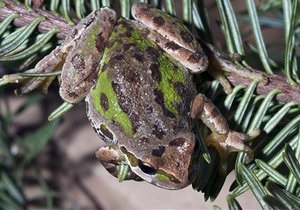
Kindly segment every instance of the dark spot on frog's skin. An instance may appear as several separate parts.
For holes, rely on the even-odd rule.
[[[103,93],[101,93],[100,98],[100,103],[101,107],[105,110],[103,111],[107,111],[109,109],[109,105],[107,96]]]
[[[112,86],[114,90],[114,92],[116,92],[118,94],[122,94],[121,91],[121,87],[118,83],[112,82]]]
[[[151,75],[153,79],[154,80],[158,82],[160,82],[162,80],[162,76],[160,71],[159,66],[157,63],[152,63],[149,68],[150,68],[151,71]]]
[[[96,48],[99,52],[103,52],[106,46],[106,42],[102,34],[102,32],[98,34],[96,39],[95,46],[96,44]]]
[[[103,135],[110,140],[113,140],[113,135],[109,130],[104,124],[101,124],[100,126],[100,130]]]
[[[130,48],[136,46],[132,43],[124,43],[123,46],[123,52],[125,52],[129,50]]]
[[[144,55],[140,52],[135,52],[134,55],[134,57],[137,61],[142,62],[144,61]]]
[[[124,37],[128,37],[128,38],[132,37],[132,35],[131,30],[129,30],[124,33]],[[131,29],[131,28],[130,27],[130,29]]]
[[[144,30],[143,28],[141,32],[142,34],[142,35],[146,37],[150,34],[150,30],[148,28],[144,28]]]
[[[71,89],[67,89],[69,90],[65,90],[67,91],[67,95],[72,98],[77,98],[78,96],[77,92],[75,92]]]
[[[158,16],[153,18],[153,22],[156,27],[162,27],[165,23],[165,21],[162,17]]]
[[[164,97],[162,91],[158,89],[154,89],[155,100],[157,104],[158,103],[161,106],[163,113],[167,116],[171,118],[175,118],[175,115],[170,111],[166,108],[164,101]]]
[[[110,15],[108,20],[111,24],[115,25],[115,19],[112,17]]]
[[[149,139],[145,137],[142,137],[138,140],[139,144],[148,144],[149,143]]]
[[[117,42],[112,41],[108,41],[106,45],[106,48],[111,49],[109,48],[113,48],[111,47]]]
[[[105,63],[104,63],[101,68],[102,73],[103,72],[107,70],[107,66],[109,66]]]
[[[161,124],[158,122],[156,122],[153,126],[152,134],[153,134],[157,137],[155,138],[162,139],[165,134],[166,134],[163,129]]]
[[[124,59],[124,55],[122,54],[119,54],[115,55],[115,56],[110,59],[112,59],[112,63],[114,63],[114,60],[119,61]]]
[[[145,113],[148,114],[152,114],[153,112],[153,107],[151,106],[149,106],[145,108]]]
[[[125,19],[121,18],[120,17],[120,21],[119,19],[117,30],[124,30],[124,28],[126,29],[124,33],[121,35],[119,36],[122,37],[131,37],[132,35],[132,31],[133,29],[131,25],[129,24],[128,23]]]
[[[185,142],[185,139],[180,137],[180,138],[173,139],[173,140],[169,142],[169,146],[180,147],[182,147]]]
[[[167,48],[168,49],[175,50],[173,51],[180,49],[181,47],[179,45],[172,41],[168,42],[165,44],[166,49]]]
[[[172,68],[174,72],[178,71],[179,68],[178,65],[173,65],[173,68]]]
[[[146,52],[150,57],[152,60],[157,60],[160,54],[158,53],[160,53],[158,49],[157,51],[157,49],[152,47],[148,47],[146,50]]]
[[[198,60],[200,60],[202,56],[199,52],[197,52],[193,53],[193,54],[189,56],[188,61],[192,63],[196,63],[200,61]]]
[[[161,157],[165,151],[165,147],[163,146],[158,146],[157,148],[152,150],[152,155],[157,157]]]
[[[112,82],[112,87],[114,91],[117,95],[119,105],[123,112],[124,111],[128,116],[130,112],[131,113],[133,106],[132,108],[132,103],[130,98],[124,96],[124,95],[121,90],[121,86],[118,83]]]
[[[175,82],[173,86],[174,86],[174,88],[179,95],[183,95],[185,92],[186,88],[184,84],[180,82]]]
[[[180,34],[181,37],[184,42],[189,43],[193,41],[193,38],[191,34],[185,31],[181,31]]]
[[[124,54],[115,52],[115,55],[112,57],[110,59],[107,64],[110,69],[114,69],[114,65],[117,63],[121,63],[118,61],[122,61],[124,58]]]
[[[82,72],[85,68],[85,62],[81,55],[79,54],[77,54],[73,57],[72,58],[71,62],[75,69],[78,70],[80,71],[78,72]]]
[[[129,118],[131,122],[133,131],[135,133],[139,127],[140,125],[139,117],[138,114],[137,115],[134,111],[133,114],[132,112],[130,116],[129,114]]]
[[[136,84],[137,85],[139,83],[140,79],[140,77],[138,69],[130,67],[127,68],[127,70],[126,68],[124,72],[123,70],[123,75],[125,80],[128,82],[132,84]]]

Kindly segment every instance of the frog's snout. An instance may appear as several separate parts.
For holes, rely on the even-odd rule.
[[[175,190],[181,189],[191,184],[192,180],[189,179],[190,169],[190,165],[192,161],[192,155],[194,151],[195,143],[195,135],[189,132],[184,132],[172,137],[166,145],[162,146],[153,150],[152,154],[147,157],[144,157],[144,162],[139,162],[139,168],[143,173],[145,177],[141,177],[145,180],[155,185],[166,189]]]

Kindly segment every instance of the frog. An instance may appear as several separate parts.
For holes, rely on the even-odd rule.
[[[181,189],[191,184],[194,180],[190,175],[194,167],[192,157],[196,149],[197,138],[193,131],[196,122],[201,121],[211,132],[205,139],[206,145],[215,147],[220,157],[220,173],[226,173],[227,165],[227,157],[233,152],[242,151],[246,152],[251,160],[252,150],[244,143],[250,139],[249,135],[231,130],[226,120],[211,100],[201,93],[197,92],[193,75],[208,71],[220,72],[232,69],[237,72],[240,68],[212,46],[204,42],[199,42],[186,26],[177,19],[145,3],[134,3],[132,7],[133,20],[118,16],[114,10],[105,7],[91,13],[77,24],[63,43],[37,63],[34,69],[26,72],[48,73],[62,69],[60,80],[60,95],[63,100],[74,105],[85,99],[87,116],[92,126],[98,135],[107,145],[97,150],[96,155],[104,167],[114,176],[119,177],[118,170],[121,166],[127,166],[125,173],[125,179],[138,181],[143,180],[164,189],[175,190]],[[27,79],[21,90],[22,94],[41,86],[46,91],[54,77]],[[253,75],[248,71],[238,71],[245,75]]]

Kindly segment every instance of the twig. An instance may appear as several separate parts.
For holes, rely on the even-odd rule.
[[[265,73],[259,71],[255,71],[265,76],[270,81],[266,85],[259,83],[256,89],[256,93],[260,95],[264,95],[278,87],[281,91],[282,92],[276,95],[276,99],[281,102],[287,103],[288,102],[294,102],[298,104],[300,104],[300,85],[293,85],[289,84],[283,76],[274,74],[275,75],[269,75]],[[238,75],[230,74],[232,75],[227,76],[228,80],[235,86],[241,84],[243,84],[250,85],[251,81]]]
[[[72,28],[70,25],[68,25],[62,17],[54,15],[46,11],[40,9],[30,10],[26,9],[23,4],[19,4],[8,0],[4,0],[4,6],[0,8],[0,20],[4,20],[7,16],[13,13],[17,13],[21,16],[15,20],[13,24],[19,27],[23,26],[33,21],[37,17],[41,15],[48,19],[39,24],[38,30],[43,33],[48,31],[55,27],[59,28],[60,32],[56,35],[60,39],[65,39],[70,32]],[[300,105],[300,85],[294,86],[289,84],[283,76],[279,75],[269,75],[265,73],[260,71],[256,71],[256,72],[265,76],[269,81],[268,85],[260,84],[258,85],[256,90],[257,94],[262,95],[266,94],[275,88],[279,88],[282,92],[276,96],[277,100],[285,103],[290,102],[294,102]],[[227,77],[231,84],[235,86],[240,84],[244,84],[249,85],[251,81],[236,74],[232,74]]]
[[[46,11],[39,9],[30,10],[25,8],[24,4],[18,3],[13,2],[11,1],[5,0],[3,1],[4,5],[2,8],[0,3],[0,19],[1,21],[8,17],[10,15],[14,13],[19,14],[20,16],[14,20],[14,25],[20,27],[32,22],[36,17],[43,16],[47,18],[47,19],[39,24],[38,29],[41,33],[45,33],[54,28],[56,28],[60,29],[60,32],[56,35],[60,39],[65,39],[67,35],[68,35],[72,28],[70,25],[68,25],[62,17],[57,15],[57,16],[50,13]]]

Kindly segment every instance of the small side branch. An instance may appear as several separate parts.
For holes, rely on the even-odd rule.
[[[269,75],[259,71],[255,71],[261,74],[266,77],[269,81],[266,85],[259,83],[256,89],[256,93],[260,95],[264,95],[275,89],[275,88],[279,88],[282,92],[276,95],[276,99],[281,102],[287,103],[290,102],[294,102],[300,105],[300,85],[293,85],[289,84],[283,76],[279,75]],[[241,84],[250,85],[251,81],[238,75],[230,74],[232,75],[227,76],[228,80],[232,83],[231,84],[235,86]]]

